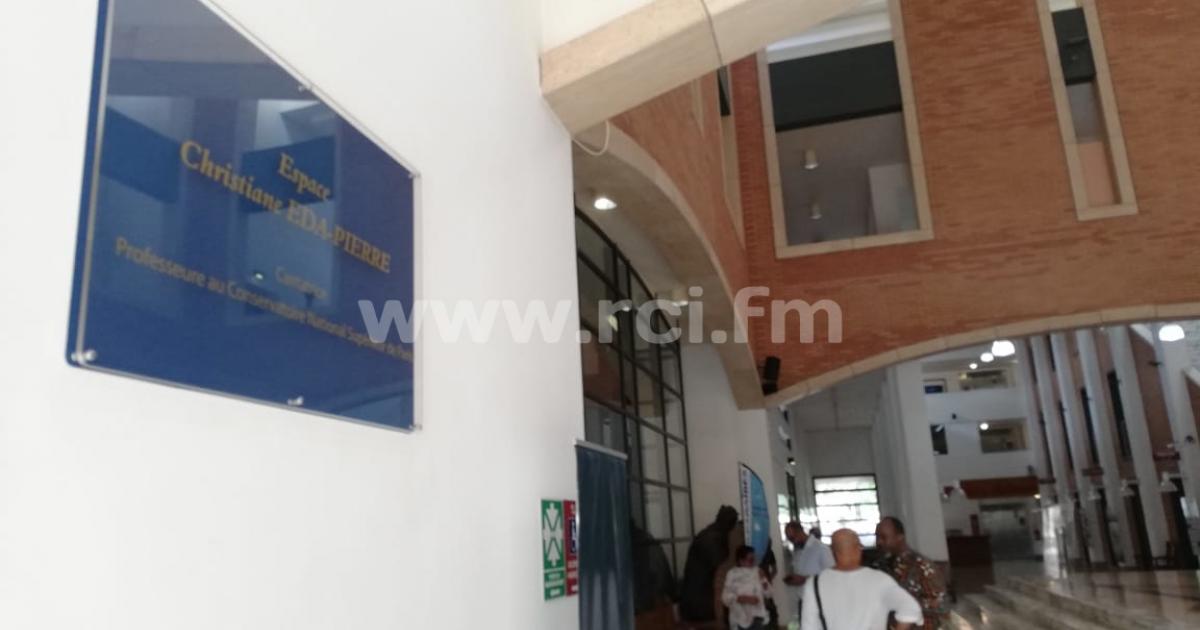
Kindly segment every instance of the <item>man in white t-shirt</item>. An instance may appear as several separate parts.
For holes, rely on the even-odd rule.
[[[890,576],[882,572],[862,566],[862,546],[857,534],[846,528],[833,533],[832,550],[836,565],[805,582],[800,630],[887,630],[889,613],[895,613],[895,630],[907,630],[922,623],[921,608],[917,601]]]
[[[784,578],[784,582],[790,586],[795,587],[795,598],[800,601],[801,613],[803,609],[803,586],[807,580],[834,565],[834,557],[828,546],[821,541],[815,530],[812,534],[806,533],[800,523],[794,521],[785,526],[785,535],[794,547],[791,559],[791,573]]]

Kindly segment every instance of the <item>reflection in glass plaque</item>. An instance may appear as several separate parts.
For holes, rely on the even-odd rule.
[[[397,428],[413,428],[413,343],[394,328],[382,343],[370,339],[359,302],[370,302],[372,314],[381,312],[387,300],[398,300],[407,314],[413,307],[414,173],[199,0],[109,0],[101,2],[69,348],[72,364]]]

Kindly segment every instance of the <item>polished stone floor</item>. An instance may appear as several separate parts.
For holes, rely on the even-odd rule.
[[[1052,592],[1107,608],[1113,607],[1142,616],[1170,621],[1172,627],[1200,628],[1200,577],[1196,571],[1125,571],[1115,572],[1073,573],[1060,577],[1023,578],[1036,581]]]

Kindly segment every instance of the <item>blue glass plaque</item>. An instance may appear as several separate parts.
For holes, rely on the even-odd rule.
[[[413,297],[414,173],[199,0],[101,0],[68,354],[71,364],[396,428],[414,427],[412,342],[393,338],[374,344],[367,335],[358,302],[397,300],[411,313]]]

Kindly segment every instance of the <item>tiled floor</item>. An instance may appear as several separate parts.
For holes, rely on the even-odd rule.
[[[1057,575],[1048,572],[1048,565],[1040,561],[1030,559],[1025,561],[998,561],[994,565],[977,567],[955,567],[952,574],[955,591],[960,595],[985,592],[986,586],[994,584],[1000,579],[1007,577],[1053,577]]]
[[[1146,572],[1131,571],[1121,572],[1074,573],[1062,578],[1039,578],[1048,589],[1074,598],[1107,606],[1115,606],[1127,611],[1166,619],[1178,626],[1200,628],[1200,577],[1195,571],[1166,571]]]

